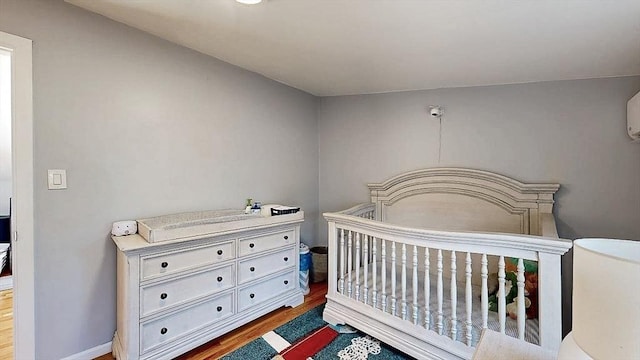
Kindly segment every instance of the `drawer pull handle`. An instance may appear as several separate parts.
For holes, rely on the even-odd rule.
[[[217,253],[218,255],[222,255],[223,253],[223,251],[222,250],[218,250]]]
[[[218,306],[217,309],[218,312],[221,312],[222,310],[222,306]]]
[[[254,248],[255,246],[255,244],[254,243],[250,243],[249,246],[250,248]]]
[[[255,267],[251,267],[250,270],[252,272],[256,271],[255,270]]]
[[[161,265],[162,268],[167,268],[168,266],[168,262],[162,262]]]
[[[286,240],[288,240],[289,237],[285,235],[284,238]]]
[[[167,333],[168,329],[164,327],[160,330],[160,333],[163,335]]]
[[[166,293],[162,293],[160,296],[160,298],[164,300],[165,299],[167,298],[167,294]]]
[[[217,279],[218,282],[222,282],[223,278],[222,276],[218,276]]]
[[[255,296],[256,295],[252,293],[249,295],[252,300]]]
[[[287,262],[288,261],[288,257],[284,257],[284,261]]]
[[[284,284],[287,285],[289,283],[288,280],[284,280]]]

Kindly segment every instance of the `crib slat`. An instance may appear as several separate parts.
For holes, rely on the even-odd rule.
[[[407,319],[407,301],[406,292],[407,284],[406,286],[407,278],[407,272],[406,268],[407,258],[406,249],[406,245],[404,242],[402,245],[401,259],[402,267],[401,277],[402,275],[401,282],[401,287],[402,307],[401,311],[402,319],[405,320]]]
[[[376,238],[372,238],[372,265],[373,277],[372,286],[373,284],[372,297],[373,297],[372,302],[374,309],[377,309],[377,268],[376,264],[377,256],[377,240]]]
[[[418,290],[419,292],[418,285],[418,249],[416,245],[414,245],[413,250],[413,256],[412,260],[413,270],[412,282],[413,296],[413,313],[412,311],[413,321],[414,325],[418,325]]]
[[[391,261],[392,261],[391,266],[391,280],[390,278],[391,284],[391,313],[394,317],[396,314],[396,304],[397,300],[396,295],[396,255],[397,257],[396,250],[396,241],[391,242],[392,246]]]
[[[430,330],[430,275],[429,277],[430,271],[430,261],[429,248],[425,248],[425,257],[424,262],[425,260],[424,280],[425,314],[425,328]]]
[[[500,256],[499,260],[498,269],[498,280],[499,284],[498,299],[498,307],[500,330],[501,334],[505,334],[506,310],[506,305],[505,282],[505,265],[504,256]]]
[[[485,329],[488,327],[488,287],[487,283],[488,275],[488,262],[486,254],[482,254],[481,265],[481,277],[482,281],[481,296],[482,328]]]
[[[365,235],[365,238],[367,242],[367,248],[371,250],[373,246],[372,242],[374,238],[372,237],[374,236]],[[373,211],[370,211],[366,213],[365,212],[364,217],[365,219],[372,220],[373,218]],[[371,252],[370,250],[367,256],[367,264],[369,264],[373,263],[373,257]]]
[[[368,266],[370,262],[369,255],[369,236],[365,235],[364,234],[364,239],[363,243],[364,249],[364,257],[363,255],[364,262],[363,266],[364,270],[364,282],[363,280],[364,285],[363,302],[368,305]]]
[[[442,250],[438,248],[437,257],[437,299],[438,303],[437,326],[437,331],[439,335],[443,335],[443,271]]]
[[[472,268],[471,255],[468,251],[466,254],[466,267],[465,271],[466,275],[466,287],[465,291],[466,301],[466,342],[468,346],[471,346],[472,340],[472,286],[471,282],[472,274]]]
[[[341,234],[340,235],[340,269],[339,290],[340,294],[344,294],[344,289],[345,259],[344,249],[345,245],[345,236],[344,229],[340,229]]]
[[[517,285],[518,289],[517,304],[517,315],[518,337],[520,340],[524,340],[525,330],[525,324],[526,316],[524,286],[525,284],[524,267],[523,259],[521,257],[518,261],[517,270]]]
[[[457,320],[457,282],[456,277],[457,273],[456,256],[456,252],[451,250],[451,281],[450,285],[451,307],[451,337],[454,341],[457,340],[457,328],[456,324]]]
[[[368,248],[371,250],[373,246],[373,241],[374,243],[375,239],[373,236],[368,236],[369,239]],[[370,250],[368,264],[372,264],[375,263],[373,254]]]
[[[360,270],[361,248],[361,234],[356,232],[355,247],[355,278],[356,282],[355,291],[355,297],[356,301],[360,301]]]
[[[381,269],[382,275],[381,273],[382,282],[381,286],[382,294],[382,311],[387,313],[387,302],[386,279],[386,261],[387,263],[386,254],[386,240],[381,239],[381,257],[382,255],[381,264],[382,268]]]
[[[352,260],[353,256],[352,249],[353,237],[353,233],[352,231],[348,231],[347,252],[347,269],[348,291],[348,297],[351,298],[352,296]]]

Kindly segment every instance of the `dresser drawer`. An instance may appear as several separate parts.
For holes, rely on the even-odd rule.
[[[238,281],[239,284],[245,283],[272,273],[274,273],[296,265],[295,251],[294,247],[290,247],[278,252],[254,258],[243,260],[239,262]]]
[[[155,277],[211,264],[235,258],[235,251],[234,240],[205,247],[176,251],[172,253],[145,257],[141,258],[141,279],[144,280]]]
[[[228,317],[234,314],[233,303],[234,303],[233,292],[230,292],[222,296],[183,310],[174,313],[161,318],[144,323],[140,325],[140,352],[144,353],[155,348],[212,323]]]
[[[289,245],[296,244],[295,233],[296,232],[292,229],[284,231],[261,236],[241,239],[239,243],[239,255],[242,256],[253,254],[257,254],[266,250],[282,247]]]
[[[239,307],[238,311],[242,311],[255,305],[261,303],[288,291],[295,289],[298,285],[295,281],[295,271],[289,272],[247,287],[238,291],[239,302]]]
[[[234,263],[224,267],[204,272],[197,273],[181,278],[147,286],[141,288],[140,317],[143,317],[170,306],[182,303],[204,296],[227,290],[235,285],[234,276]]]

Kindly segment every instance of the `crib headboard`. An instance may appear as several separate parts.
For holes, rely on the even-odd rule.
[[[542,235],[542,217],[551,216],[554,202],[553,196],[559,188],[559,184],[547,183],[543,184],[533,183],[526,184],[505,176],[486,171],[462,168],[431,168],[408,172],[394,177],[382,183],[368,185],[371,195],[371,201],[375,203],[377,220],[398,225],[438,230],[459,231],[504,232],[537,235]]]

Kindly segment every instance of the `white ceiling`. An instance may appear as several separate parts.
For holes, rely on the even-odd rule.
[[[232,0],[65,0],[73,4],[313,94],[321,96],[372,93],[422,89],[633,75],[640,75],[640,0],[484,0],[267,0],[252,6],[239,4]]]

